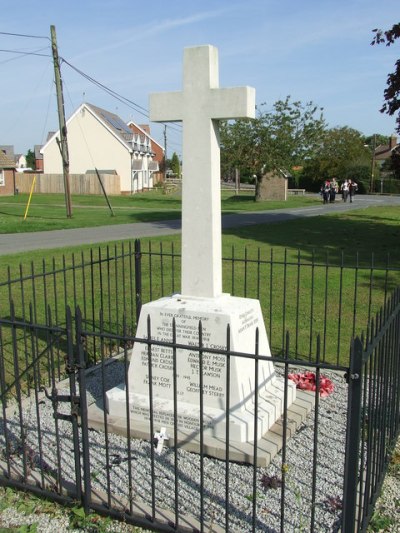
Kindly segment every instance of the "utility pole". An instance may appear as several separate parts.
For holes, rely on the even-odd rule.
[[[374,134],[373,139],[372,155],[371,170],[370,190],[371,195],[372,194],[374,190],[375,161],[376,138],[376,134]]]
[[[55,26],[53,25],[50,27],[55,79],[59,122],[60,140],[57,140],[62,159],[65,196],[67,218],[72,218],[72,208],[69,181],[69,159],[67,139],[67,131],[65,121],[64,101],[63,96],[62,83],[56,36]]]
[[[166,175],[167,169],[166,167],[167,163],[167,127],[165,123],[164,128],[164,183],[166,182],[166,178],[167,174]]]

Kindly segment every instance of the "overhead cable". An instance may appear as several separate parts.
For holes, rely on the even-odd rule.
[[[115,91],[100,82],[96,80],[73,65],[66,60],[62,57],[60,57],[60,60],[86,79],[97,86],[102,89],[106,92],[111,96],[112,96],[122,103],[132,108],[137,112],[142,115],[149,120],[149,113],[147,109],[134,102],[128,98],[121,95]],[[167,125],[172,129],[180,132],[180,130],[176,129],[170,124]],[[177,128],[181,128],[181,124],[176,124]]]
[[[35,52],[23,52],[18,50],[0,49],[0,52],[5,52],[9,53],[20,54],[21,56],[28,55],[32,55],[44,57],[51,57],[51,55],[49,54],[42,54]]]
[[[30,38],[46,39],[50,40],[51,39],[47,36],[30,35],[26,34],[21,34],[6,32],[1,32],[0,30],[0,35],[5,35],[21,37]]]

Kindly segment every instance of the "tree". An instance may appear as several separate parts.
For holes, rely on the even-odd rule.
[[[26,155],[26,163],[28,168],[30,168],[34,170],[36,169],[36,161],[34,152],[30,149],[29,149]]]
[[[377,147],[381,145],[388,145],[389,143],[389,136],[387,136],[380,134],[375,134],[368,136],[364,137],[364,144],[368,145],[368,147],[372,150]]]
[[[358,180],[361,176],[370,175],[371,162],[372,158],[370,148],[366,147],[365,139],[361,133],[354,129],[347,127],[337,127],[325,131],[321,139],[320,145],[316,154],[313,158],[306,162],[303,173],[303,178],[309,183],[315,185],[311,188],[318,189],[321,180],[335,177],[340,180],[343,180],[352,174],[353,179]]]
[[[400,151],[396,150],[397,151],[394,151],[391,157],[391,169],[395,178],[400,180]]]
[[[170,162],[170,168],[175,176],[180,177],[181,171],[180,173],[181,164],[180,166],[180,161],[178,156],[174,151],[173,153]]]
[[[255,200],[260,200],[260,187],[263,176],[269,171],[276,170],[289,174],[292,167],[301,164],[313,155],[319,145],[322,134],[325,128],[325,121],[322,114],[322,109],[310,102],[304,104],[299,101],[291,102],[289,95],[285,100],[280,100],[276,102],[271,110],[265,110],[265,103],[258,108],[256,118],[251,120],[246,119],[222,123],[220,128],[222,173],[224,176],[235,168],[239,169],[242,175],[254,175],[256,179],[256,187]]]
[[[384,99],[386,101],[380,111],[389,115],[392,116],[398,113],[396,120],[397,125],[396,129],[399,134],[400,132],[400,59],[398,59],[395,64],[395,68],[394,72],[388,74],[387,81],[387,86],[384,92]],[[384,31],[378,29],[374,29],[375,36],[371,43],[372,45],[385,43],[387,47],[390,46],[394,43],[396,39],[400,38],[400,23],[396,23],[390,30]]]

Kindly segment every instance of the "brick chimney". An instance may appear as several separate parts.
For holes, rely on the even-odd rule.
[[[396,135],[393,134],[390,138],[389,145],[389,149],[392,150],[397,146],[397,139]]]

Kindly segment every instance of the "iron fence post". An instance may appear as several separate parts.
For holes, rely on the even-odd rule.
[[[76,337],[76,344],[77,348],[76,355],[76,366],[78,375],[79,393],[79,411],[81,431],[82,452],[81,452],[83,476],[83,485],[84,489],[82,493],[82,503],[85,513],[89,515],[91,499],[91,483],[90,470],[89,439],[88,414],[87,405],[86,382],[86,365],[84,349],[84,335],[82,325],[82,316],[80,308],[77,306],[75,313]]]
[[[359,457],[361,422],[362,376],[363,364],[363,344],[358,336],[353,342],[350,358],[350,366],[347,380],[349,385],[348,396],[348,404],[347,427],[344,477],[343,500],[342,533],[353,533],[359,529],[356,526],[356,517],[357,497],[359,478]]]
[[[77,397],[76,384],[76,376],[74,368],[75,364],[73,331],[73,323],[72,314],[68,305],[66,308],[66,330],[65,330],[67,338],[66,372],[69,378],[69,386],[71,402],[71,415],[73,410],[73,404],[72,399]],[[73,440],[74,466],[75,468],[76,496],[78,500],[82,500],[82,477],[80,465],[79,431],[78,422],[76,415],[71,417]],[[57,395],[57,389],[54,387],[54,394]]]
[[[142,284],[141,261],[142,257],[141,248],[141,244],[139,239],[136,239],[135,242],[134,252],[135,262],[135,287],[136,309],[136,323],[138,324],[142,303]]]

